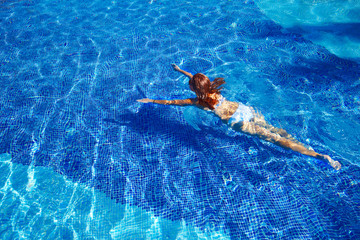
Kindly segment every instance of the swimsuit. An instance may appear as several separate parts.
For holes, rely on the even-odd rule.
[[[211,111],[215,111],[221,104],[222,106],[222,104],[225,100],[226,99],[222,96],[221,95],[220,99],[219,99],[217,104],[215,105],[213,110]]]
[[[234,125],[233,124],[245,121],[249,121],[254,117],[252,112],[251,108],[239,102],[239,105],[235,112],[231,117],[228,122],[230,125]],[[218,104],[215,105],[213,110],[211,111],[215,111],[219,106],[221,106],[225,99],[222,95],[219,100]]]
[[[231,117],[228,122],[231,126],[232,125],[236,123],[247,121],[247,122],[251,120],[254,117],[252,112],[251,108],[239,102],[239,105],[237,109],[233,115]]]

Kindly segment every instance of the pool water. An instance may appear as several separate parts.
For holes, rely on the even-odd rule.
[[[328,18],[317,24],[305,22],[301,14],[292,18],[298,6],[312,6],[309,1],[298,1],[288,13],[281,6],[286,1],[271,4],[265,1],[107,1],[40,1],[0,1],[0,10],[0,224],[0,239],[337,239],[357,239],[360,235],[360,165],[359,159],[360,70],[357,50],[358,37],[354,28],[358,25],[357,4],[348,1],[346,11],[329,27]],[[187,108],[138,103],[139,98],[172,99],[193,97],[186,78],[173,70],[171,62],[192,73],[203,72],[211,78],[224,77],[226,82],[223,94],[227,99],[244,102],[259,109],[273,125],[284,128],[298,139],[321,153],[327,153],[343,165],[339,172],[318,160],[295,153],[230,129],[213,115],[191,107]],[[334,9],[340,2],[329,1],[324,8]],[[339,31],[349,42],[339,40]],[[323,15],[312,10],[321,20]],[[346,26],[346,31],[340,31],[342,26]],[[340,41],[345,44],[332,44]]]
[[[360,56],[360,35],[358,30],[360,26],[360,1],[352,0],[342,1],[302,0],[304,1],[282,0],[276,1],[275,5],[273,1],[265,0],[256,0],[256,4],[261,10],[265,14],[283,27],[293,32],[299,33],[317,44],[325,46],[327,50],[340,57],[356,59],[359,60]]]
[[[2,222],[1,227],[2,239],[116,239],[173,239],[177,238],[188,239],[198,238],[203,239],[228,239],[227,235],[218,231],[207,233],[203,232],[198,228],[188,225],[183,221],[172,221],[158,217],[151,213],[134,206],[119,204],[102,192],[86,186],[67,180],[65,176],[55,173],[50,168],[42,167],[30,168],[24,165],[11,162],[11,157],[7,154],[2,154],[0,158],[1,180],[3,197],[1,202],[2,210]],[[29,169],[33,169],[31,174],[36,180],[32,182],[29,179]]]

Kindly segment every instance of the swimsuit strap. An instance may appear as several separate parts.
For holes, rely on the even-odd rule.
[[[225,99],[221,94],[220,96],[220,100],[219,98],[218,102],[214,107],[213,111],[216,110],[220,105],[221,107],[221,105],[225,100]]]

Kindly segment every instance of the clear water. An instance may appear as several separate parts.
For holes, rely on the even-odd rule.
[[[11,157],[7,154],[1,154],[0,159],[1,174],[0,183],[2,187],[1,191],[2,225],[1,223],[2,239],[90,239],[94,238],[105,239],[173,239],[177,238],[184,239],[227,239],[226,233],[216,232],[206,233],[195,227],[186,225],[185,221],[172,221],[158,217],[135,206],[119,204],[102,192],[68,180],[64,176],[44,167],[31,167],[11,162]]]
[[[313,35],[336,37],[333,32],[304,27],[304,20],[277,20],[260,1],[190,1],[186,2],[154,1],[119,2],[115,1],[1,1],[0,6],[0,161],[0,239],[297,239],[357,239],[360,235],[360,177],[359,156],[360,71],[358,58],[344,50],[340,59],[328,45],[314,42]],[[192,73],[203,72],[212,78],[222,76],[227,82],[224,94],[228,99],[241,101],[259,108],[272,124],[286,129],[298,139],[322,153],[327,153],[343,164],[339,173],[318,160],[303,156],[231,130],[212,115],[190,108],[140,104],[134,100],[145,97],[166,99],[192,97],[185,78],[172,70],[170,63],[176,63]],[[296,21],[302,30],[293,27]]]
[[[275,2],[267,0],[255,0],[256,4],[261,10],[264,13],[274,21],[290,31],[299,33],[316,43],[325,46],[331,52],[340,57],[360,59],[360,35],[358,29],[360,29],[360,1],[356,0],[352,0],[338,1],[334,0],[330,1],[318,0],[279,0]]]

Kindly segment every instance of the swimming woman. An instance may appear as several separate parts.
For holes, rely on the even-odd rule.
[[[247,106],[242,103],[229,101],[224,98],[221,94],[221,85],[225,83],[224,78],[217,78],[211,82],[208,77],[201,73],[193,75],[181,69],[176,65],[172,63],[173,69],[189,77],[189,81],[190,89],[195,92],[197,97],[193,98],[178,100],[153,100],[148,98],[136,100],[143,103],[152,103],[168,105],[189,106],[193,105],[207,111],[211,111],[221,118],[222,121],[228,123],[234,130],[258,137],[269,142],[273,143],[286,149],[290,149],[299,153],[319,159],[329,163],[334,169],[338,170],[342,167],[338,161],[334,161],[330,156],[326,155],[320,154],[311,149],[306,148],[304,145],[296,140],[283,129],[276,128],[266,122],[263,115],[256,111],[251,107]]]

